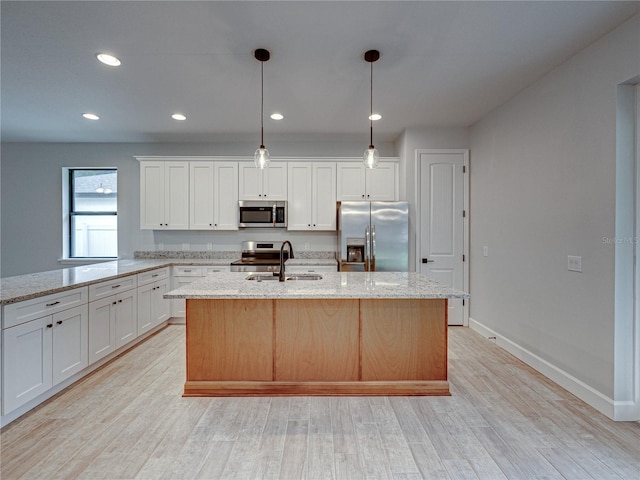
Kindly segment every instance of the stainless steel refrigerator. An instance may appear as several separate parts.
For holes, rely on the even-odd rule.
[[[339,265],[341,271],[408,271],[408,202],[377,202],[347,201],[340,204],[338,212],[338,243]]]

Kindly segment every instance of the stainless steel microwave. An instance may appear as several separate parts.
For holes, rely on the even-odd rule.
[[[261,201],[239,201],[239,228],[287,228],[287,201]]]

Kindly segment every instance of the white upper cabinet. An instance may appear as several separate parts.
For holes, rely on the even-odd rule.
[[[238,191],[239,200],[287,200],[287,162],[271,162],[267,168],[263,169],[256,168],[254,162],[239,162],[238,182],[239,192]]]
[[[189,229],[189,162],[142,161],[140,165],[140,203],[141,229]]]
[[[190,181],[189,190],[189,228],[197,230],[238,230],[237,210],[238,198],[238,162],[218,162],[208,161],[206,162],[189,162],[189,177]]]
[[[288,168],[288,230],[336,230],[336,164],[332,162],[290,162]]]
[[[376,169],[371,169],[365,168],[361,162],[345,162],[337,164],[337,201],[394,201],[398,200],[398,164],[395,162],[387,162],[381,161]]]

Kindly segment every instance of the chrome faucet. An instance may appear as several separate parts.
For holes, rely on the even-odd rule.
[[[289,249],[289,258],[294,258],[294,254],[291,242],[287,240],[282,243],[280,251],[280,255],[279,276],[279,281],[284,283],[285,279],[285,269],[284,252],[284,248],[288,243]]]

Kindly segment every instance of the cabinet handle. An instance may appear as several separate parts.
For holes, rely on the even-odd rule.
[[[110,288],[114,289],[118,288],[122,285],[120,284],[116,284],[118,285],[114,285]]]
[[[60,301],[54,301],[56,302],[46,304],[46,307],[50,307],[55,305],[60,304]]]
[[[112,304],[112,305],[116,305],[117,303],[115,300]]]
[[[62,325],[63,321],[60,320],[56,322],[58,325]]]
[[[52,328],[53,326],[53,324],[47,324],[46,328],[47,327],[48,328]]]
[[[122,303],[122,300],[119,300],[118,303]]]
[[[152,277],[156,277],[160,275],[158,274],[153,274]]]
[[[189,269],[186,269],[182,271],[186,272],[190,272],[193,270]]]
[[[362,198],[365,198],[365,196],[366,195],[362,194]]]

